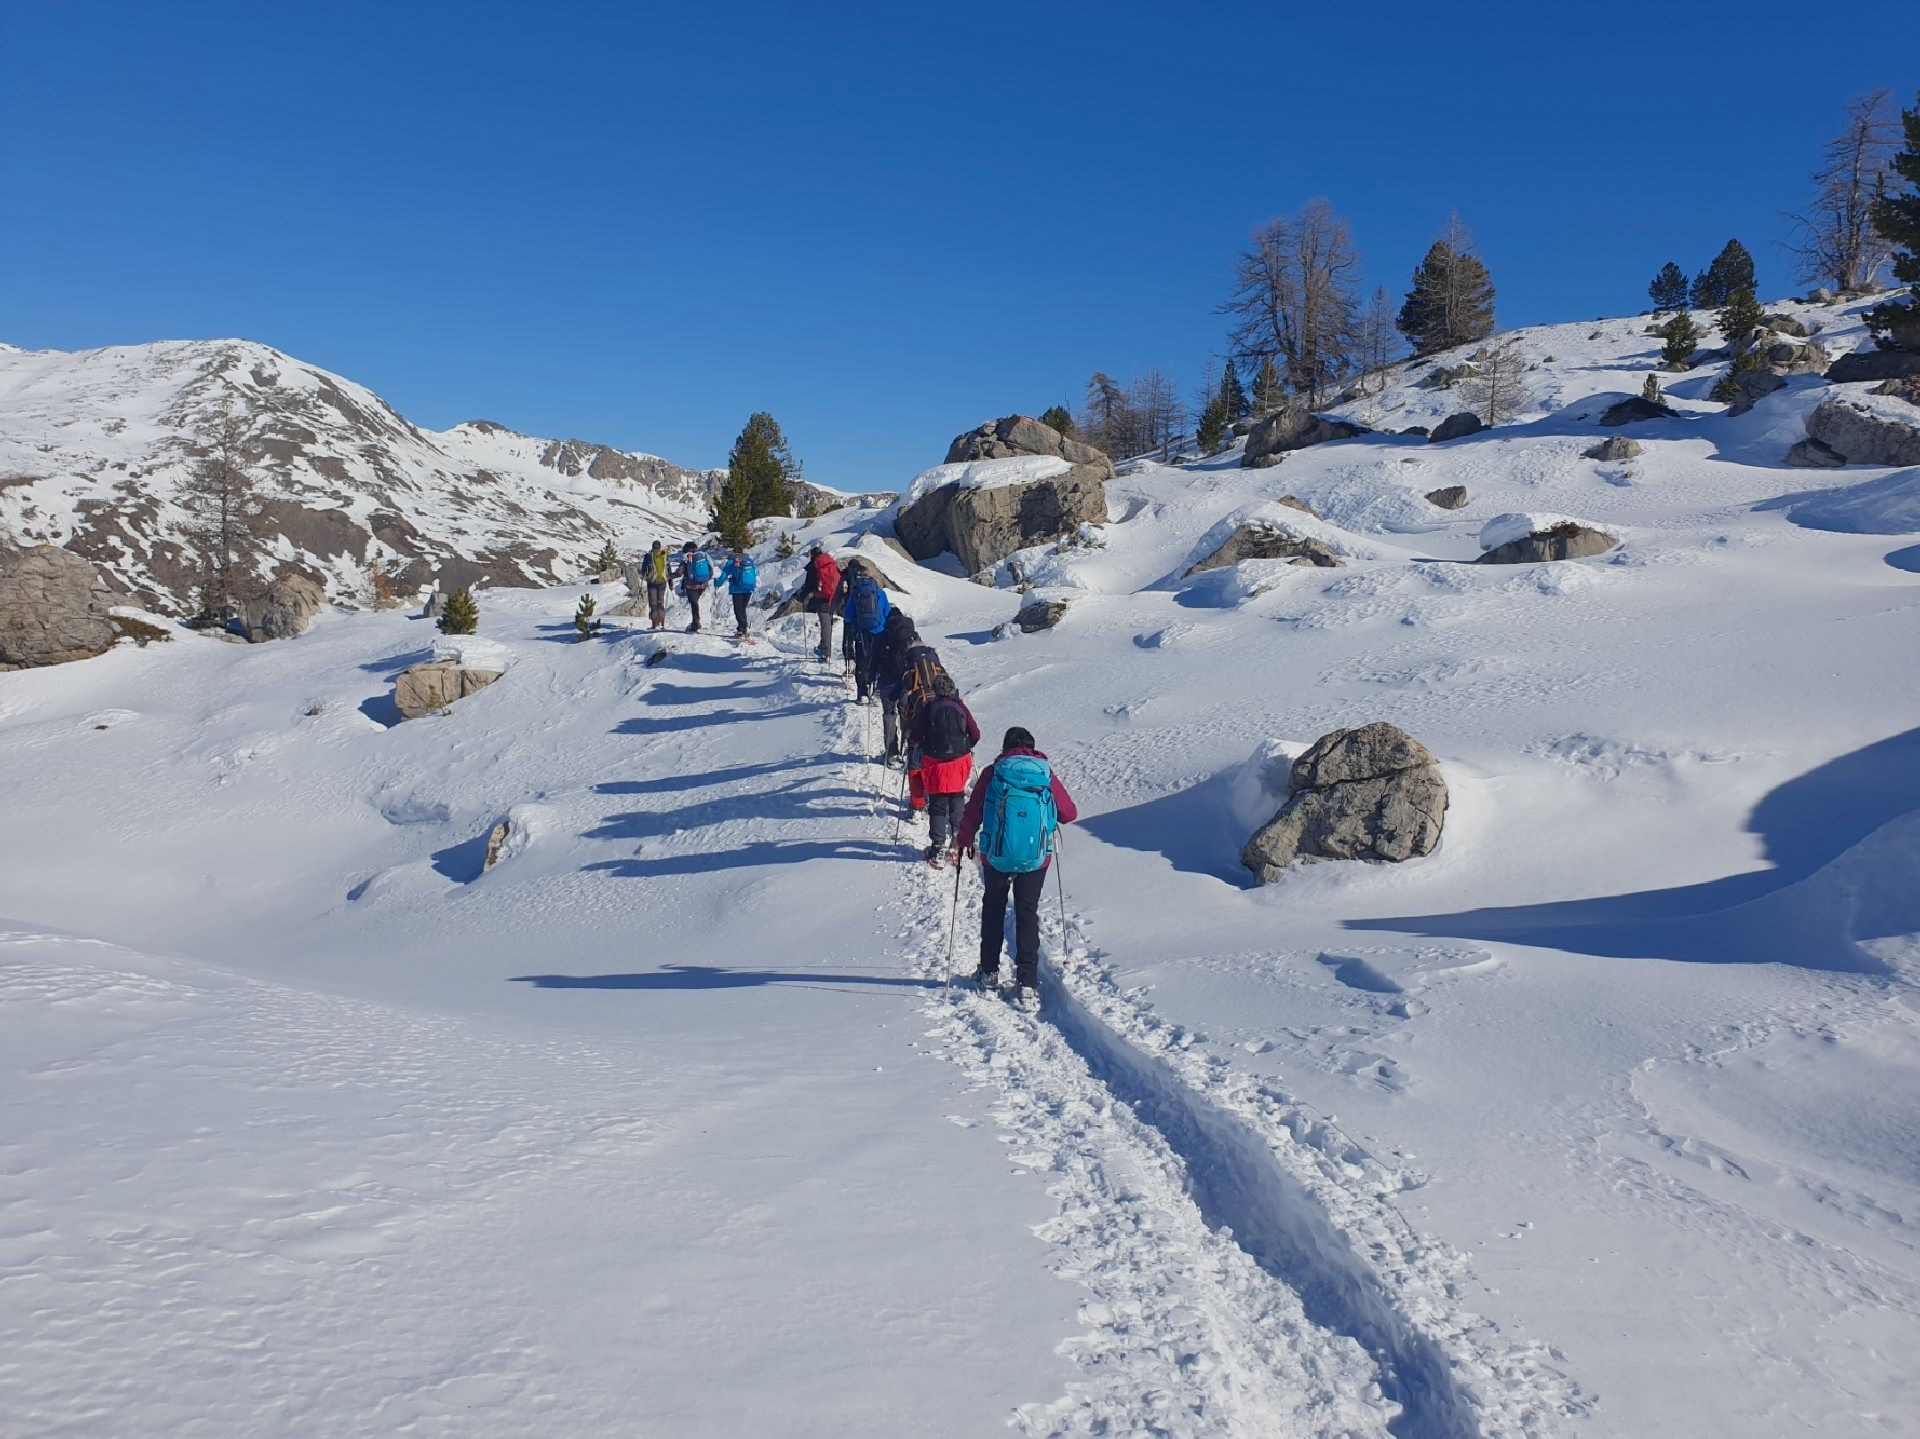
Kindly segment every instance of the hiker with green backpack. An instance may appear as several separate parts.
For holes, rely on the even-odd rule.
[[[1027,729],[1016,727],[1006,730],[1001,753],[978,777],[969,796],[954,843],[953,860],[957,866],[965,855],[978,854],[984,884],[980,960],[971,980],[982,987],[997,985],[1005,939],[1005,910],[1011,897],[1015,920],[1015,975],[1021,1006],[1034,1009],[1038,1003],[1039,906],[1058,825],[1078,819],[1078,809]]]

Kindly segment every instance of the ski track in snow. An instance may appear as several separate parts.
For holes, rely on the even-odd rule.
[[[1408,1182],[1306,1106],[1209,1054],[1201,1038],[1157,1018],[1143,1002],[1121,991],[1069,913],[1064,944],[1050,887],[1041,1019],[956,985],[927,1001],[931,1038],[978,1083],[999,1093],[995,1112],[1016,1163],[1050,1175],[1061,1213],[1037,1235],[1060,1249],[1055,1268],[1091,1293],[1080,1314],[1089,1331],[1065,1345],[1084,1375],[1062,1399],[1021,1407],[1017,1423],[1028,1434],[1317,1435],[1395,1434],[1403,1439],[1491,1439],[1549,1434],[1587,1402],[1544,1345],[1512,1339],[1464,1306],[1465,1261],[1415,1233],[1391,1201]],[[902,882],[902,944],[916,975],[945,978],[954,892],[946,877],[912,865]],[[969,972],[978,946],[978,886],[963,880],[954,968]],[[871,710],[841,715],[832,738],[845,749],[873,754]],[[875,808],[886,821],[894,799],[880,773]]]

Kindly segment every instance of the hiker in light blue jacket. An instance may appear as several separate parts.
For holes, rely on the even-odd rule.
[[[743,548],[736,547],[721,576],[731,598],[737,626],[737,639],[744,640],[749,638],[748,614],[750,601],[757,587],[757,571],[755,563]]]

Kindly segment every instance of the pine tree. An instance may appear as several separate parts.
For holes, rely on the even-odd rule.
[[[1122,457],[1130,453],[1132,427],[1124,388],[1104,371],[1097,371],[1088,380],[1084,422],[1077,427],[1089,443],[1111,456]]]
[[[1893,247],[1892,266],[1895,278],[1906,285],[1920,286],[1920,96],[1913,109],[1902,111],[1904,147],[1891,161],[1893,171],[1906,183],[1906,194],[1884,195],[1874,204],[1872,216],[1877,233]],[[1887,301],[1870,312],[1867,320],[1882,344],[1898,344],[1909,349],[1920,349],[1920,291],[1914,291],[1903,301]]]
[[[1687,368],[1699,343],[1699,333],[1687,309],[1678,309],[1659,330],[1664,340],[1661,356],[1663,364],[1671,368]]]
[[[1067,438],[1076,438],[1078,433],[1072,414],[1064,405],[1056,404],[1043,411],[1040,417],[1040,422],[1048,426]]]
[[[1255,380],[1252,396],[1252,414],[1265,415],[1279,408],[1285,402],[1286,394],[1273,356],[1267,355],[1262,357]]]
[[[603,573],[619,569],[620,563],[618,553],[612,539],[608,537],[596,559],[596,572]]]
[[[789,517],[795,503],[795,482],[803,467],[795,460],[775,418],[767,412],[755,412],[737,438],[729,456],[728,476],[714,505],[711,524],[730,548],[750,544],[750,521],[768,516]]]
[[[1223,406],[1225,418],[1229,425],[1234,421],[1246,417],[1250,410],[1249,400],[1242,386],[1234,359],[1230,356],[1226,360],[1217,395]]]
[[[1454,214],[1441,238],[1434,242],[1412,276],[1412,287],[1395,323],[1413,347],[1416,359],[1485,338],[1493,330],[1495,293],[1486,264],[1471,250],[1471,237]]]
[[[451,593],[447,600],[438,621],[438,628],[441,633],[451,635],[471,635],[476,633],[479,615],[478,608],[469,588],[463,587]]]
[[[1653,302],[1655,314],[1685,309],[1688,300],[1689,283],[1685,273],[1674,263],[1670,261],[1663,266],[1649,286],[1649,294]]]
[[[1742,350],[1765,322],[1765,314],[1757,303],[1751,286],[1743,286],[1732,292],[1717,316],[1717,324],[1726,342],[1736,350]]]
[[[1228,432],[1227,406],[1221,395],[1216,393],[1207,403],[1198,420],[1196,431],[1196,439],[1201,454],[1210,455],[1218,452],[1225,444]]]
[[[775,549],[775,558],[779,560],[790,559],[796,552],[796,547],[792,532],[784,529],[780,534]]]
[[[602,622],[595,617],[596,603],[592,595],[583,593],[579,602],[574,619],[578,640],[584,640],[599,632]]]
[[[1719,309],[1726,305],[1735,292],[1742,289],[1752,291],[1757,287],[1753,258],[1737,239],[1730,239],[1706,270],[1694,278],[1690,292],[1690,302],[1694,309]]]

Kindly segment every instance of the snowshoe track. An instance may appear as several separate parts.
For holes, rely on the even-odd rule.
[[[1036,1234],[1059,1249],[1054,1269],[1090,1291],[1080,1316],[1088,1331],[1063,1345],[1083,1372],[1062,1399],[1020,1407],[1014,1421],[1027,1434],[1394,1435],[1407,1439],[1503,1439],[1554,1434],[1587,1402],[1544,1345],[1512,1339],[1464,1305],[1465,1261],[1412,1230],[1391,1199],[1412,1184],[1307,1107],[1208,1053],[1198,1037],[1164,1021],[1119,988],[1070,915],[1066,935],[1044,905],[1043,1015],[1023,1016],[1000,998],[955,986],[929,999],[930,1039],[978,1083],[999,1092],[993,1116],[1005,1129],[1013,1160],[1049,1174],[1060,1214]],[[952,880],[902,864],[902,941],[913,973],[946,979]],[[977,950],[978,882],[964,883],[955,969],[968,973]],[[873,754],[863,707],[832,722],[842,752]],[[868,764],[864,775],[891,830],[890,774]]]

